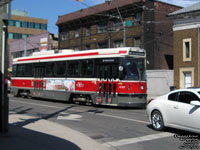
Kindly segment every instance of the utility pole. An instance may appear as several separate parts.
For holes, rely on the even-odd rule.
[[[123,29],[123,46],[126,47],[126,23],[123,19],[120,12],[118,7],[116,3],[115,2],[117,1],[115,1],[112,3],[116,6],[118,14],[119,14],[119,18],[121,21]],[[112,1],[113,0],[105,0],[105,3],[110,4]]]
[[[27,38],[25,36],[24,41],[24,57],[26,57],[27,53]]]
[[[0,94],[1,92],[0,97],[0,135],[3,135],[8,132],[8,101],[7,88],[7,84],[6,80],[8,64],[7,65],[8,60],[7,55],[8,57],[7,46],[7,35],[8,35],[7,31],[8,19],[10,18],[9,13],[10,15],[10,7],[9,0],[2,0],[0,4]]]

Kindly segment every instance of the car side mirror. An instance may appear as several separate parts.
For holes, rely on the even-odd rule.
[[[198,101],[194,101],[196,100],[192,101],[191,100],[190,104],[196,106],[200,107],[200,102]]]

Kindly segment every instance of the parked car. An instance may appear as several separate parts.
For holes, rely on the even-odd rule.
[[[175,90],[165,95],[159,97],[155,99],[148,102],[147,109],[147,114],[152,125],[155,130],[164,130],[165,127],[170,127],[189,131],[193,132],[200,133],[200,88],[194,88],[190,89],[187,89]]]

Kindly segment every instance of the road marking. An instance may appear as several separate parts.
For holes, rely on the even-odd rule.
[[[97,115],[109,117],[119,119],[131,121],[145,124],[150,124],[150,123],[145,121],[134,119],[127,118],[123,117],[110,115],[104,114],[97,114]]]
[[[110,115],[106,114],[95,113],[95,115],[103,116],[112,118],[125,120],[130,121],[141,123],[146,124],[150,124],[150,123],[145,121],[134,119],[127,118],[123,117]],[[15,102],[25,104],[31,104],[32,105],[45,107],[59,109],[64,109],[64,107],[51,106],[42,104],[31,103],[22,101],[10,100],[11,102]],[[82,112],[82,111],[71,108],[67,109],[69,110],[78,112]],[[92,114],[91,112],[90,114]]]
[[[104,143],[105,146],[111,146],[109,145],[116,147],[125,145],[137,143],[141,142],[154,140],[157,139],[169,137],[174,135],[174,134],[166,132],[162,133],[161,133],[149,135],[140,137],[132,138],[128,139],[124,139],[116,141]]]

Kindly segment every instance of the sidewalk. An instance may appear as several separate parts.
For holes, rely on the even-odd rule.
[[[0,149],[3,150],[107,150],[107,147],[105,147],[99,143],[98,143],[89,137],[81,133],[71,129],[65,126],[63,126],[54,122],[51,122],[47,120],[38,118],[35,118],[31,116],[19,114],[11,113],[9,116],[9,132],[7,135],[3,136],[0,137]]]

